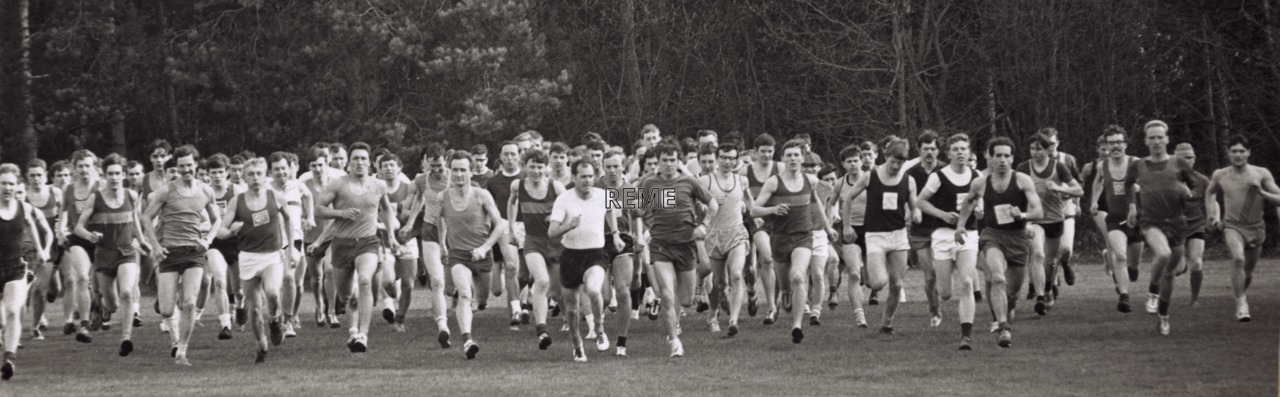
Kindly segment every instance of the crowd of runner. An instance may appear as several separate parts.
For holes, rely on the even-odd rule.
[[[1250,321],[1246,292],[1265,237],[1264,205],[1280,205],[1280,191],[1268,169],[1249,165],[1250,143],[1243,137],[1231,137],[1224,148],[1231,164],[1206,176],[1194,170],[1196,147],[1182,142],[1169,154],[1168,125],[1152,120],[1141,129],[1148,157],[1129,156],[1127,131],[1110,125],[1097,138],[1097,159],[1081,166],[1073,155],[1059,152],[1057,130],[1045,127],[1020,143],[1000,136],[979,145],[964,134],[918,133],[913,142],[897,137],[848,145],[829,166],[812,149],[805,133],[781,143],[764,133],[748,141],[734,132],[722,138],[709,129],[678,142],[647,125],[630,153],[589,132],[576,148],[527,131],[497,146],[499,168],[490,170],[488,150],[483,144],[460,151],[429,143],[417,156],[423,170],[411,179],[404,174],[406,162],[392,151],[363,144],[317,143],[303,153],[203,155],[195,148],[158,140],[149,146],[150,173],[143,162],[81,150],[65,161],[0,165],[0,285],[4,359],[0,376],[12,378],[26,312],[30,339],[43,340],[47,331],[46,306],[62,300],[62,333],[86,344],[118,322],[121,357],[133,353],[132,331],[141,325],[142,288],[155,287],[159,328],[171,338],[171,358],[188,366],[188,345],[206,308],[218,316],[219,340],[248,325],[257,343],[257,363],[266,361],[269,349],[302,331],[300,303],[311,297],[317,327],[348,328],[347,349],[364,354],[379,299],[382,319],[402,333],[414,291],[427,293],[440,347],[447,349],[460,340],[467,360],[478,356],[482,331],[472,328],[474,312],[484,310],[491,294],[506,301],[512,331],[532,323],[536,347],[546,351],[554,343],[548,317],[562,317],[576,361],[586,362],[587,343],[625,357],[631,322],[643,315],[661,321],[672,358],[683,356],[681,317],[701,318],[711,332],[738,335],[743,308],[751,318],[763,310],[763,325],[784,321],[795,344],[803,342],[805,325],[820,326],[823,310],[848,302],[856,327],[867,328],[866,305],[884,304],[878,332],[892,338],[909,262],[923,269],[931,328],[943,325],[943,302],[956,300],[960,350],[973,350],[973,323],[985,295],[998,347],[1011,348],[1015,307],[1024,284],[1038,316],[1050,313],[1061,286],[1076,283],[1071,261],[1077,221],[1106,235],[1106,269],[1114,281],[1119,312],[1131,312],[1130,284],[1139,282],[1143,249],[1152,251],[1145,310],[1157,316],[1157,333],[1168,335],[1175,276],[1190,272],[1190,303],[1194,306],[1200,291],[1206,233],[1222,229],[1230,255],[1237,321]],[[976,169],[982,153],[987,169]]]

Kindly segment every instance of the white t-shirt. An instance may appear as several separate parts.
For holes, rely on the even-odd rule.
[[[582,199],[575,189],[570,189],[558,196],[554,203],[549,220],[553,222],[568,222],[575,217],[581,216],[580,224],[563,235],[562,244],[566,249],[582,250],[604,248],[605,244],[605,231],[606,199],[604,190],[599,188],[590,188],[590,198]]]

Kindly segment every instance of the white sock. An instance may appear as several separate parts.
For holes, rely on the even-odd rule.
[[[135,301],[131,303],[131,311],[133,315],[140,315],[140,302],[138,302],[136,298]]]
[[[436,319],[437,326],[440,331],[449,332],[447,321],[447,316],[443,316]]]
[[[189,344],[179,343],[177,347],[178,349],[176,355],[178,357],[184,357],[187,355],[188,345]]]
[[[394,298],[388,297],[383,298],[384,308],[393,310],[393,312],[396,308],[396,301]]]
[[[595,329],[594,314],[585,314],[585,321],[587,325],[588,334],[594,333]]]
[[[230,313],[226,313],[218,315],[219,323],[222,327],[231,327],[232,323],[232,317]]]
[[[513,315],[517,315],[521,312],[522,306],[520,300],[516,299],[517,300],[512,300],[509,302],[511,310]]]

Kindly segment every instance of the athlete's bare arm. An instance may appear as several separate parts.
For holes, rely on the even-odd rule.
[[[1217,199],[1221,187],[1219,180],[1222,176],[1229,168],[1225,168],[1214,171],[1205,192],[1205,202],[1206,218],[1209,224],[1213,229],[1217,229],[1221,228],[1221,211]]]
[[[1039,195],[1035,192],[1034,181],[1029,175],[1019,172],[1015,172],[1015,176],[1020,189],[1023,191],[1027,198],[1028,204],[1028,209],[1023,215],[1024,220],[1033,221],[1042,219],[1044,215]]]

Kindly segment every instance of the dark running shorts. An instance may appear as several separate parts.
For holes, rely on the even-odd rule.
[[[606,240],[605,251],[611,260],[621,255],[634,254],[635,250],[634,243],[634,238],[629,234],[624,233],[619,235],[623,243],[623,247],[617,247],[614,243],[613,239],[611,235],[606,235]]]
[[[593,266],[600,266],[603,270],[607,267],[609,260],[608,256],[603,248],[581,250],[565,249],[562,255],[559,270],[559,274],[562,287],[570,289],[574,289],[582,286],[584,282],[585,272]]]
[[[22,260],[16,260],[10,263],[0,264],[0,294],[3,294],[5,285],[10,282],[22,280],[26,277],[26,282],[30,282],[34,279],[34,275],[28,272],[26,266]]]
[[[1122,231],[1127,237],[1129,243],[1135,243],[1142,242],[1143,238],[1140,231],[1126,223],[1122,225],[1121,223],[1127,221],[1124,218],[1108,213],[1105,220],[1108,232],[1117,231]]]
[[[438,226],[434,224],[423,222],[419,229],[419,234],[418,236],[422,242],[430,242],[439,243],[440,241]]]
[[[681,243],[666,243],[654,240],[650,245],[650,250],[651,260],[653,263],[662,262],[672,263],[675,271],[679,272],[694,271],[696,263],[696,246],[693,242]]]
[[[1013,267],[1025,267],[1029,258],[1029,247],[1032,240],[1028,230],[1011,231],[993,228],[986,228],[980,233],[979,244],[981,253],[993,248],[1002,252],[1006,260],[1007,265]]]
[[[1147,220],[1145,219],[1140,221],[1140,228],[1144,231],[1150,228],[1154,228],[1162,232],[1165,236],[1169,246],[1173,247],[1182,246],[1187,238],[1187,229],[1185,221],[1181,219],[1167,220]]]
[[[331,240],[323,243],[318,246],[316,250],[312,251],[306,251],[305,255],[311,258],[323,258],[326,254],[332,244]],[[308,248],[311,244],[307,244]]]
[[[139,263],[139,255],[130,247],[125,247],[118,249],[110,249],[98,247],[95,251],[94,261],[92,267],[94,271],[113,278],[117,276],[119,266],[126,263]]]
[[[795,233],[776,233],[771,236],[771,245],[773,258],[776,263],[790,263],[792,251],[798,248],[807,248],[812,249],[813,245],[813,233],[810,231]]]
[[[524,255],[536,253],[542,256],[545,264],[550,265],[558,262],[565,248],[547,237],[542,237],[529,235],[525,237]]]
[[[467,267],[473,274],[486,273],[491,272],[496,259],[495,255],[498,251],[496,246],[490,250],[490,254],[483,258],[477,261],[471,260],[471,254],[470,250],[463,250],[449,249],[448,256],[449,271],[451,274],[453,266],[461,265]]]
[[[1044,230],[1045,238],[1048,239],[1054,239],[1061,238],[1065,232],[1064,227],[1064,223],[1061,221],[1058,222],[1041,224],[1037,224]]]
[[[372,254],[377,255],[381,246],[380,241],[376,236],[366,237],[353,239],[349,238],[336,238],[332,240],[331,264],[334,269],[342,269],[346,270],[355,268],[356,259],[363,254]]]
[[[86,253],[91,260],[95,255],[95,244],[74,234],[70,234],[67,239],[68,243],[68,250],[72,247],[81,247]]]
[[[179,247],[167,247],[167,253],[165,257],[158,266],[158,273],[182,272],[191,268],[204,268],[207,264],[207,249],[200,246],[181,246]]]

